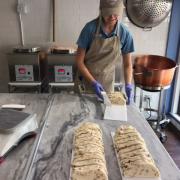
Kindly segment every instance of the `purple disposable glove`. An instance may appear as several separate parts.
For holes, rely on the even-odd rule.
[[[103,99],[103,95],[102,97],[101,91],[105,91],[104,90],[101,84],[97,81],[93,81],[92,86],[95,92],[99,99],[100,98],[102,101]]]
[[[133,100],[133,85],[131,84],[126,84],[125,87],[126,94],[128,99],[127,102],[128,106]]]

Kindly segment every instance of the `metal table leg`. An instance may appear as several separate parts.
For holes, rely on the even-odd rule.
[[[142,106],[143,102],[143,91],[140,87],[140,103],[139,107],[141,112],[143,111],[143,104]]]
[[[136,88],[137,88],[135,84],[134,89],[134,101],[136,104],[136,94],[137,92]]]
[[[161,125],[163,120],[163,115],[161,114],[164,114],[165,109],[163,109],[164,103],[166,103],[166,91],[164,97],[163,95],[164,89],[163,89],[159,91],[161,92],[160,93],[158,107],[158,116],[156,128],[155,130],[158,135],[160,140],[162,143],[166,142],[167,138],[167,136],[162,130],[162,129]]]

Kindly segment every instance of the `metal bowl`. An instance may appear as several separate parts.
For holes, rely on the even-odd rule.
[[[127,0],[126,3],[126,9],[128,18],[136,25],[143,28],[151,28],[158,25],[159,24],[167,17],[171,9],[172,5],[172,0]]]

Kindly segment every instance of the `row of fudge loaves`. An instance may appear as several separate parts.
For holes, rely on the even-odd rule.
[[[101,128],[96,123],[88,122],[83,123],[75,130],[73,144],[73,157],[71,167],[72,170],[71,177],[72,180],[108,180],[108,174],[106,164],[104,148]],[[161,177],[158,168],[157,168],[153,159],[147,148],[144,140],[138,131],[133,127],[129,125],[122,125],[117,129],[113,138],[113,141],[120,169],[122,176],[127,177],[141,177],[148,178]]]

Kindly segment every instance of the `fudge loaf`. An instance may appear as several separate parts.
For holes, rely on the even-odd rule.
[[[144,140],[138,131],[133,127],[129,125],[122,125],[116,130],[114,138],[114,142],[115,148],[117,155],[118,160],[124,177],[146,178],[155,178],[160,177],[160,173],[157,167],[156,166],[154,161],[152,157],[147,148],[146,144]]]
[[[126,104],[126,100],[124,95],[120,92],[116,92],[108,94],[108,96],[112,104],[117,105],[125,105]]]
[[[106,166],[106,162],[104,152],[104,148],[102,136],[102,132],[100,128],[97,124],[90,122],[86,122],[82,124],[81,124],[79,128],[77,128],[74,134],[73,149],[73,159],[71,165],[72,170],[71,179],[74,180],[96,180],[94,179],[101,180],[108,180],[108,175]]]

